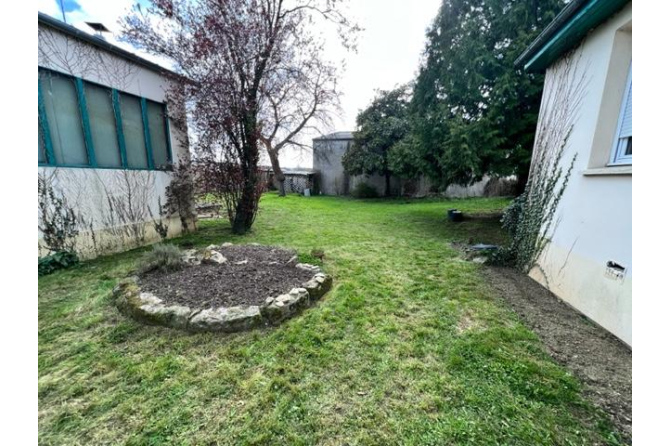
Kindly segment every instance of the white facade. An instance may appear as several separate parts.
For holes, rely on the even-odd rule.
[[[563,168],[567,169],[572,158],[576,155],[575,164],[564,195],[557,210],[553,224],[554,232],[550,243],[540,258],[538,267],[531,271],[531,276],[569,304],[628,344],[632,344],[632,155],[616,165],[615,153],[621,126],[622,109],[628,90],[632,59],[632,6],[629,4],[589,33],[577,49],[553,63],[546,71],[543,107],[548,106],[547,102],[561,99],[548,92],[567,62],[572,63],[577,72],[584,75],[584,93],[562,161]],[[555,115],[545,115],[544,119],[556,119]],[[543,125],[542,120],[538,125],[539,130]]]
[[[165,203],[165,188],[171,182],[172,173],[168,170],[160,170],[150,165],[130,168],[130,159],[122,166],[100,167],[98,162],[94,165],[73,167],[52,155],[50,160],[45,157],[43,146],[43,131],[40,130],[40,160],[38,172],[80,217],[80,232],[76,240],[76,249],[80,256],[86,258],[130,248],[157,241],[159,237],[152,224],[159,216],[159,201]],[[162,104],[166,102],[166,91],[170,82],[156,66],[106,50],[105,45],[95,45],[78,38],[75,32],[53,27],[39,18],[38,66],[48,74],[69,76],[74,80],[80,78],[84,85],[94,84],[114,90],[121,95],[127,93],[150,103]],[[182,111],[167,109],[168,121],[165,125],[164,141],[169,139],[167,146],[171,151],[171,161],[177,163],[189,156],[187,136],[178,130],[172,118]],[[167,218],[170,236],[180,234],[181,226],[178,217]],[[38,248],[40,256],[48,253],[42,243],[42,234],[38,232]],[[51,94],[40,80],[41,105],[45,94]],[[66,146],[69,142],[60,132],[59,145]],[[92,111],[89,115],[90,126],[97,125]],[[54,111],[58,106],[57,98],[52,98]],[[154,156],[159,144],[154,141]],[[96,144],[97,150],[105,144]],[[118,135],[111,132],[113,139]]]

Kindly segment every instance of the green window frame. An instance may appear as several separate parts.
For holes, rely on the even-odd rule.
[[[170,170],[173,160],[168,113],[166,104],[155,101],[116,89],[43,67],[38,67],[38,109],[39,141],[38,166],[81,168],[139,170]],[[67,78],[73,81],[76,89],[79,117],[82,125],[85,148],[86,146],[87,164],[70,165],[58,162],[54,153],[52,139],[47,112],[44,99],[44,94],[48,94],[41,79],[41,74]],[[87,83],[110,91],[116,131],[117,145],[122,166],[100,166],[96,161],[94,145],[91,129],[92,123],[89,116],[87,105],[86,88]],[[121,110],[120,94],[131,96],[140,101],[144,144],[146,148],[147,162],[147,167],[129,167],[128,162],[126,139],[124,133],[123,118]],[[163,115],[165,136],[164,140],[166,145],[164,150],[156,146],[156,152],[167,153],[168,164],[155,165],[154,158],[154,148],[152,144],[147,104],[158,105]]]

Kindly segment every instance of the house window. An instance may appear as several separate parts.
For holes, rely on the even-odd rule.
[[[167,141],[168,135],[166,124],[167,120],[165,114],[165,109],[161,104],[150,101],[146,101],[146,105],[148,124],[150,139],[153,149],[153,163],[158,168],[169,165],[171,160],[167,149],[169,145]]]
[[[120,105],[122,120],[122,126],[126,147],[127,162],[129,167],[133,168],[148,169],[149,165],[148,153],[145,138],[144,123],[143,123],[141,102],[140,98],[126,94],[120,93]]]
[[[43,108],[46,113],[46,124],[49,129],[52,162],[57,165],[78,166],[87,166],[89,162],[85,141],[76,86],[73,78],[58,75],[50,72],[40,71],[40,86],[42,93]]]
[[[117,168],[121,168],[122,164],[117,132],[115,115],[113,107],[112,90],[92,84],[86,83],[85,90],[87,109],[89,118],[91,137],[94,150],[97,167]]]
[[[630,68],[626,90],[622,102],[614,145],[611,163],[616,165],[625,164],[632,164],[632,75],[632,67]]]
[[[38,164],[51,166],[129,169],[169,169],[172,161],[168,129],[168,119],[165,105],[50,70],[38,68],[38,129],[39,135]]]

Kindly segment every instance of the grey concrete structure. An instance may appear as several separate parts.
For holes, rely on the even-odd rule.
[[[349,176],[344,170],[341,161],[342,157],[353,142],[353,132],[338,132],[313,139],[313,165],[314,169],[319,171],[319,180],[321,193],[327,195],[347,195],[349,192]]]
[[[351,176],[346,173],[342,165],[342,157],[353,142],[353,132],[344,131],[330,134],[313,140],[313,168],[319,171],[319,178],[320,192],[325,195],[348,195],[359,183],[364,182],[374,187],[381,197],[385,191],[385,177],[378,175],[369,175]],[[399,194],[401,186],[399,179],[392,177],[391,186],[391,193],[395,195]]]

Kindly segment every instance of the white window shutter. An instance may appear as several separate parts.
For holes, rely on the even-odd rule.
[[[620,129],[619,138],[632,137],[632,82],[628,89],[628,93],[625,100],[621,125]]]

